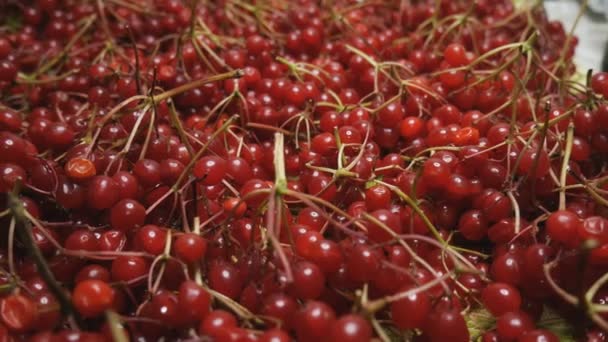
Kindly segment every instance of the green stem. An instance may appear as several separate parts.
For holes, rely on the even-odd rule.
[[[286,188],[287,184],[287,180],[285,167],[284,156],[284,135],[278,131],[274,136],[275,140],[274,153],[275,179],[275,188],[276,186],[279,193],[280,193]]]
[[[573,143],[573,137],[574,127],[573,123],[570,123],[567,130],[566,139],[566,143],[560,176],[560,183],[559,206],[559,210],[564,210],[566,207],[566,181],[569,161],[570,159]]]
[[[105,311],[108,327],[109,325],[111,335],[114,342],[128,342],[129,339],[122,325],[121,319],[119,315],[115,312],[111,310]]]
[[[197,80],[177,87],[164,92],[154,96],[155,103],[163,102],[162,101],[189,90],[197,88],[208,83],[234,78],[239,78],[243,76],[243,71],[239,69],[232,71]]]
[[[44,73],[50,69],[66,56],[68,52],[84,34],[95,21],[96,19],[96,15],[92,15],[85,19],[85,23],[81,29],[75,34],[65,46],[63,50],[56,56],[48,62],[42,66],[33,74],[28,77],[28,78],[32,79],[39,75]]]

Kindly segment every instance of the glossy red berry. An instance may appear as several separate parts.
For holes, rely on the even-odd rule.
[[[219,334],[221,330],[238,326],[237,325],[237,321],[235,317],[230,313],[226,311],[220,310],[215,310],[207,314],[205,318],[201,322],[199,329],[200,334],[209,336],[213,338]]]
[[[608,98],[608,73],[604,72],[601,72],[594,74],[591,79],[591,88],[597,93],[601,95],[605,98]]]
[[[582,225],[582,220],[573,212],[565,210],[560,210],[550,214],[545,224],[548,236],[552,239],[572,248],[576,247],[578,243],[578,233],[579,229]]]
[[[187,280],[182,283],[179,288],[178,303],[180,315],[185,315],[184,320],[190,323],[196,322],[204,318],[209,313],[211,301],[211,295],[201,286],[191,280]]]
[[[106,310],[111,308],[114,301],[114,291],[105,281],[89,279],[78,283],[73,292],[72,301],[77,311],[82,315],[86,317],[94,317],[100,315]]]
[[[519,291],[514,287],[505,283],[490,283],[482,292],[482,300],[484,305],[494,316],[498,317],[508,312],[519,310],[522,300]]]
[[[144,224],[146,216],[145,208],[137,201],[129,199],[124,199],[113,205],[110,211],[110,223],[113,228],[124,231],[128,231]]]
[[[455,44],[455,43],[447,46],[444,51],[444,57],[446,61],[451,65],[449,66],[456,67],[466,65],[468,61],[465,48],[460,44]]]
[[[455,307],[447,308],[443,308],[439,306],[434,308],[428,316],[427,315],[425,326],[423,330],[431,342],[448,341],[460,341],[464,342],[469,341],[469,332],[465,321],[460,312]]]
[[[174,243],[174,249],[176,256],[186,263],[193,263],[199,261],[204,255],[206,251],[207,247],[207,241],[200,236],[192,233],[186,233],[177,237]]]
[[[359,315],[352,314],[343,316],[338,319],[332,324],[330,332],[330,339],[336,341],[359,342],[368,342],[372,337],[372,328],[370,323],[364,318]]]
[[[143,279],[147,275],[148,271],[148,262],[144,258],[135,256],[119,256],[112,262],[111,269],[111,273],[113,281],[120,281],[128,283],[132,283],[135,281]]]
[[[225,160],[219,157],[212,156],[208,156],[200,159],[195,165],[193,171],[194,176],[200,179],[200,182],[205,185],[214,185],[220,183],[226,174],[227,164]]]
[[[391,316],[397,327],[404,330],[415,329],[421,329],[424,325],[426,318],[431,310],[431,300],[426,292],[419,292],[410,294],[401,299],[395,301],[390,304],[390,308]],[[401,291],[407,291],[412,289],[405,288]]]
[[[325,276],[319,267],[313,263],[305,261],[300,261],[292,269],[294,280],[292,287],[294,296],[303,300],[316,299],[321,295],[325,287]]]
[[[325,303],[316,301],[308,301],[304,306],[296,315],[298,323],[295,327],[298,339],[305,340],[320,339],[327,335],[331,332],[331,328],[336,319],[334,310]]]
[[[166,231],[159,227],[155,225],[145,225],[138,230],[136,234],[136,242],[140,245],[143,250],[153,255],[158,255],[164,252],[166,242],[166,235],[167,235]]]
[[[102,209],[107,209],[113,206],[119,199],[119,186],[111,177],[105,176],[96,176],[88,183],[87,195],[89,206],[95,209],[101,210]]]
[[[534,324],[531,318],[525,313],[521,311],[514,311],[505,313],[497,319],[496,328],[499,335],[504,338],[509,339],[517,339],[525,333],[534,329]]]
[[[518,338],[517,342],[557,342],[560,340],[559,337],[552,332],[548,330],[540,329],[536,329],[534,330],[526,331]]]
[[[23,332],[32,328],[38,316],[38,312],[36,304],[29,298],[21,294],[12,294],[0,299],[0,319],[5,326],[10,330],[14,332]]]
[[[244,284],[239,271],[234,265],[224,261],[215,261],[210,265],[208,273],[209,282],[209,286],[213,289],[233,299],[237,298],[241,292]]]

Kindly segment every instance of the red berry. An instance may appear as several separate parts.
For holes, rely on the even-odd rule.
[[[182,283],[179,288],[178,303],[180,315],[184,315],[184,320],[190,323],[196,322],[202,319],[209,313],[211,301],[211,296],[204,288],[193,281],[187,280]]]
[[[112,262],[111,269],[112,279],[116,281],[120,281],[124,282],[131,283],[142,278],[147,275],[148,271],[148,262],[141,257],[133,256],[119,256]]]
[[[320,339],[327,335],[331,332],[331,328],[335,321],[335,313],[332,308],[323,302],[313,301],[308,301],[298,313],[296,317],[297,321],[295,328],[298,339],[303,340],[307,340]]]
[[[350,314],[352,315],[346,315],[341,317],[331,325],[330,339],[334,341],[357,342],[368,342],[372,337],[372,328],[370,323],[362,317],[358,315]]]
[[[546,225],[547,233],[552,239],[572,248],[577,247],[579,238],[578,235],[579,229],[582,225],[582,222],[576,214],[570,211],[564,210],[560,210],[550,214],[545,224]]]
[[[105,281],[89,279],[78,283],[74,289],[72,297],[73,305],[80,314],[86,317],[94,317],[100,315],[106,310],[111,308],[114,301],[114,291]]]
[[[113,205],[110,212],[110,223],[113,228],[124,231],[130,230],[144,224],[146,216],[145,208],[137,201],[128,199],[124,199]]]
[[[506,339],[517,339],[525,333],[534,329],[534,324],[531,318],[525,313],[521,311],[514,311],[512,312],[508,312],[504,314],[497,319],[496,325],[498,334],[502,337]]]
[[[80,181],[88,179],[94,176],[96,172],[95,164],[88,159],[77,157],[71,159],[66,163],[65,167],[66,175],[72,179]]]
[[[212,156],[208,156],[202,158],[196,162],[193,171],[194,176],[200,179],[200,182],[205,185],[214,185],[220,183],[226,174],[227,164],[225,160],[219,157]]]
[[[32,300],[25,296],[20,294],[12,294],[0,299],[0,318],[3,324],[10,330],[16,332],[23,332],[32,328],[38,316],[38,312],[36,304]]]
[[[505,283],[490,283],[482,292],[482,301],[484,305],[494,316],[498,317],[507,312],[519,310],[522,301],[518,290],[510,285]]]
[[[403,298],[391,303],[390,308],[391,316],[397,327],[404,330],[415,329],[419,329],[423,327],[426,319],[431,310],[431,300],[426,292],[422,292],[407,295]],[[410,290],[410,288],[404,288],[402,291]]]
[[[207,248],[207,244],[206,240],[198,235],[191,233],[187,233],[178,236],[174,243],[174,249],[176,256],[186,263],[193,263],[199,261],[203,257],[205,253]]]
[[[425,326],[423,330],[428,337],[430,341],[434,342],[447,341],[459,341],[464,342],[469,341],[469,332],[465,320],[455,307],[449,308],[435,307],[426,318]]]

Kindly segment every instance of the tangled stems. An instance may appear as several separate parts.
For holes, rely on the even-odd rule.
[[[172,187],[155,202],[150,206],[148,207],[147,211],[150,212],[172,194],[176,194],[180,193],[181,184],[185,178],[190,176],[191,172],[195,165],[198,160],[204,154],[211,143],[231,125],[235,122],[237,116],[235,115],[226,120],[211,136],[207,142],[193,155],[188,165],[184,169],[181,173]]]
[[[38,76],[45,73],[52,68],[58,63],[65,57],[66,57],[69,51],[77,42],[88,30],[95,21],[96,19],[96,15],[91,15],[83,20],[84,23],[82,27],[70,40],[64,47],[62,51],[53,58],[43,65],[32,74],[26,76],[22,75],[21,79],[26,83],[30,80],[34,80]]]
[[[232,71],[196,80],[152,96],[140,95],[135,95],[124,100],[111,109],[97,124],[97,132],[91,139],[90,134],[85,135],[84,141],[90,145],[86,152],[87,156],[92,151],[98,138],[102,128],[111,120],[115,118],[116,114],[122,109],[134,102],[143,100],[143,106],[142,113],[137,120],[134,128],[130,135],[124,150],[122,151],[128,151],[128,147],[135,137],[139,126],[141,122],[146,115],[148,110],[155,107],[160,103],[189,90],[194,89],[206,84],[233,78],[238,78],[242,76],[242,70]],[[184,143],[191,150],[185,131],[175,113],[170,111],[170,119]],[[203,154],[199,150],[199,157]]]
[[[81,320],[73,307],[70,299],[55,277],[34,239],[32,232],[32,227],[31,223],[27,218],[25,213],[26,211],[18,195],[19,184],[17,184],[14,190],[8,194],[8,205],[10,210],[17,225],[17,233],[19,237],[23,242],[37,267],[38,271],[53,294],[59,302],[62,314],[67,317],[74,317],[77,322]]]
[[[408,290],[399,292],[392,295],[388,296],[368,302],[362,303],[363,308],[368,314],[372,314],[380,310],[390,303],[406,298],[410,296],[424,292],[438,285],[442,284],[446,281],[453,276],[452,272],[448,272],[439,276],[437,276],[432,280],[424,284]]]

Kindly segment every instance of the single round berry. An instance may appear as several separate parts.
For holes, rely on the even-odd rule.
[[[203,238],[193,233],[186,233],[178,236],[174,243],[174,248],[175,254],[178,258],[187,263],[193,263],[199,261],[204,255],[206,251],[207,247],[207,241]]]
[[[10,330],[14,332],[24,332],[32,328],[38,317],[38,310],[36,304],[29,298],[21,294],[12,294],[0,299],[0,321]]]
[[[194,166],[193,171],[194,176],[198,178],[202,184],[207,185],[214,185],[219,183],[225,178],[227,168],[227,164],[225,160],[219,157],[213,156],[208,156],[202,158],[196,162]]]
[[[210,309],[211,299],[211,295],[201,286],[191,280],[187,280],[182,283],[179,288],[178,303],[180,314],[184,315],[187,322],[193,323],[199,321],[207,315]]]
[[[325,303],[317,301],[308,301],[304,306],[297,314],[296,318],[298,323],[295,327],[298,339],[303,340],[321,339],[323,336],[327,336],[331,332],[331,328],[335,321],[335,313],[333,309]]]
[[[505,313],[497,319],[496,325],[498,334],[502,337],[506,339],[517,339],[525,333],[534,329],[534,323],[529,315],[521,311],[514,311]]]
[[[146,211],[143,205],[134,200],[124,199],[113,205],[110,211],[110,223],[113,228],[124,231],[128,231],[144,224],[146,216]]]
[[[358,342],[367,342],[371,340],[372,336],[372,328],[370,323],[364,318],[358,315],[350,314],[341,317],[331,325],[330,339],[335,341]]]
[[[119,281],[128,283],[132,283],[136,280],[141,279],[147,275],[148,271],[148,262],[144,258],[136,256],[119,256],[112,262],[111,269],[111,273],[113,281]]]
[[[99,315],[111,307],[114,301],[114,291],[105,281],[89,279],[78,283],[74,289],[72,296],[72,301],[74,306],[79,313],[85,317],[94,317]]]
[[[115,182],[113,178],[106,176],[95,176],[88,184],[87,195],[88,203],[91,208],[99,210],[111,208],[119,199],[119,185]]]
[[[520,308],[522,300],[518,290],[509,284],[503,283],[490,283],[482,292],[482,301],[485,307],[496,317],[500,317],[501,315],[511,311],[516,311]]]
[[[427,316],[431,310],[431,300],[427,293],[423,292],[409,294],[401,299],[395,301],[390,304],[390,310],[392,319],[397,327],[404,330],[415,329],[419,329],[423,327]],[[401,291],[406,291],[410,290],[409,288],[405,288]]]

